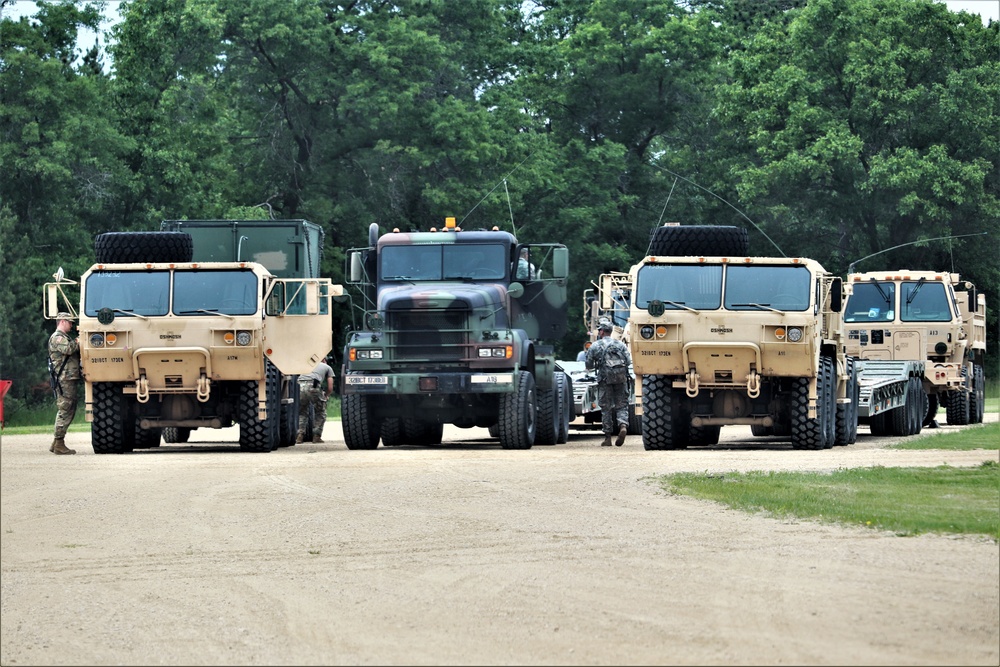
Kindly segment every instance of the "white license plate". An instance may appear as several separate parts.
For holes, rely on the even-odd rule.
[[[387,385],[387,377],[383,376],[364,376],[348,375],[346,379],[348,384],[355,385]]]
[[[474,384],[509,384],[513,382],[513,374],[497,374],[493,375],[483,374],[478,375],[472,375],[470,381]]]

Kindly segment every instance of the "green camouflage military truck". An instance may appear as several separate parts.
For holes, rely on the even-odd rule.
[[[161,232],[129,232],[101,234],[95,241],[96,263],[80,277],[78,307],[66,296],[78,287],[58,273],[56,282],[46,285],[46,317],[53,318],[60,309],[78,314],[81,361],[85,384],[86,420],[92,423],[92,443],[95,454],[117,453],[158,446],[164,429],[175,434],[169,441],[184,442],[193,428],[220,428],[240,424],[240,449],[263,452],[294,444],[298,419],[297,375],[309,372],[332,347],[330,300],[343,290],[317,275],[321,233],[310,222],[294,221],[166,221]]]
[[[440,444],[444,425],[489,428],[505,449],[527,449],[534,445],[566,442],[572,403],[571,379],[556,365],[553,343],[566,333],[568,252],[562,244],[520,244],[512,233],[496,229],[462,231],[450,217],[441,229],[422,232],[391,231],[380,236],[375,223],[369,229],[368,247],[351,249],[346,257],[348,282],[360,291],[364,305],[364,326],[348,334],[343,355],[342,386],[342,425],[348,449],[372,449],[379,446]]]

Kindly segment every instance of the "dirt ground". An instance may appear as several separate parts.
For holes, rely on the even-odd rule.
[[[1000,654],[1000,547],[989,539],[947,536],[900,537],[879,531],[749,515],[708,502],[666,495],[649,477],[675,471],[822,470],[862,466],[971,466],[999,458],[996,451],[953,452],[886,450],[889,440],[862,433],[857,445],[817,452],[793,451],[783,442],[751,438],[748,428],[726,427],[719,447],[647,453],[635,435],[621,448],[600,448],[597,433],[572,431],[569,444],[519,451],[502,451],[483,429],[446,429],[445,446],[348,451],[337,422],[329,422],[326,443],[301,445],[267,454],[239,453],[236,429],[194,431],[190,443],[118,456],[94,456],[86,433],[69,435],[77,456],[55,457],[47,451],[50,436],[3,436],[0,442],[2,550],[0,648],[2,665],[589,664],[999,665]]]

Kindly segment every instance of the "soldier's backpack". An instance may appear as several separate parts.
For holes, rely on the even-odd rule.
[[[627,351],[624,345],[621,341],[614,340],[605,347],[603,360],[604,380],[606,384],[621,384],[627,382],[629,378]]]

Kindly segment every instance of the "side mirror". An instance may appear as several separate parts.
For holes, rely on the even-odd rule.
[[[553,248],[552,267],[552,277],[556,279],[566,279],[569,275],[569,255],[568,248],[562,246]]]
[[[830,308],[832,312],[840,313],[842,309],[843,293],[843,283],[841,278],[837,277],[831,281],[830,290]]]
[[[360,252],[352,252],[350,255],[350,264],[349,277],[350,281],[354,283],[361,282],[364,274],[363,265],[363,260]]]
[[[975,313],[977,310],[977,304],[978,296],[975,287],[970,287],[968,290],[968,308],[971,313]]]
[[[525,289],[522,283],[518,282],[513,282],[508,286],[507,290],[510,297],[516,299],[524,295]]]

